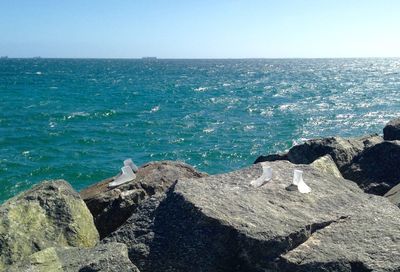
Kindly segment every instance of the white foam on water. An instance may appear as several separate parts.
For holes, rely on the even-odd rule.
[[[199,88],[195,88],[194,91],[199,92],[203,92],[207,90],[209,88],[207,87],[197,87]]]
[[[203,129],[203,132],[206,133],[211,133],[215,131],[215,129],[213,128],[207,128]]]
[[[158,105],[154,107],[149,111],[152,113],[156,112],[160,110],[160,106]]]

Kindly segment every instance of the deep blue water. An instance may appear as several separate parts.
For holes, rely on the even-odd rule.
[[[155,160],[182,160],[208,173],[221,173],[249,165],[260,155],[288,149],[292,144],[307,138],[332,135],[355,136],[370,133],[380,133],[385,123],[400,112],[400,59],[321,59],[265,60],[117,60],[7,59],[0,62],[0,201],[44,179],[63,178],[79,189],[117,173],[124,158],[131,157],[139,164]]]

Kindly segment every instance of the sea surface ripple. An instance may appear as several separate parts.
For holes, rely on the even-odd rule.
[[[211,60],[112,60],[68,59],[7,59],[0,62],[0,202],[42,180],[58,178],[66,179],[78,190],[93,183],[116,174],[124,158],[131,157],[138,164],[156,160],[181,160],[209,173],[222,173],[251,164],[259,155],[286,150],[294,144],[309,138],[333,135],[356,136],[372,133],[380,133],[385,123],[400,113],[400,59],[297,59]]]

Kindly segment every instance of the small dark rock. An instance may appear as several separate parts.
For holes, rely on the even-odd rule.
[[[369,147],[364,150],[364,151],[354,158],[350,164],[342,169],[342,173],[345,178],[356,182],[365,192],[379,195],[383,195],[394,186],[400,183],[400,141],[386,141]]]
[[[264,155],[258,157],[254,163],[255,164],[262,162],[271,161],[284,160],[288,160],[288,154],[286,153],[279,153],[277,154],[272,154],[264,156]]]
[[[384,136],[384,140],[392,141],[393,140],[400,140],[400,118],[396,118],[388,122],[386,126],[385,126],[383,130]]]

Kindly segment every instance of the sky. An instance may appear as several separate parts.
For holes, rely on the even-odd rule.
[[[145,56],[155,56],[161,58],[300,58],[353,57],[400,57],[400,1],[396,0],[152,0],[34,0],[0,0],[0,55],[6,55],[10,57],[29,57],[40,56],[44,57],[87,58],[139,58]]]

